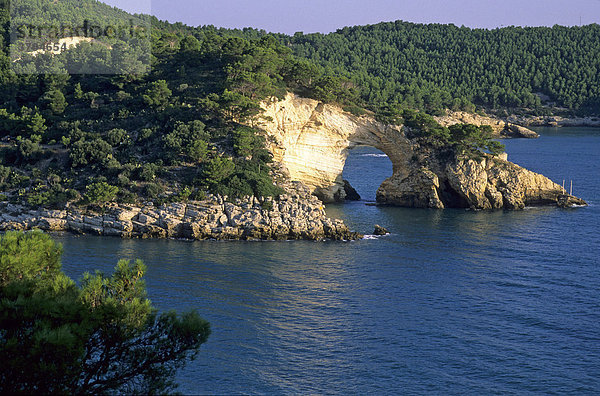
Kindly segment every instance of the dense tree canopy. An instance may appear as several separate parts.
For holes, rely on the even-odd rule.
[[[149,17],[155,24],[150,39],[153,50],[151,73],[98,74],[118,59],[125,64],[144,44],[132,45],[112,42],[113,50],[96,43],[84,43],[61,54],[42,55],[12,63],[8,60],[8,49],[5,45],[0,53],[0,76],[4,82],[0,88],[0,137],[5,140],[0,146],[0,160],[10,173],[2,184],[4,198],[37,206],[60,206],[70,201],[75,204],[100,203],[111,200],[133,203],[150,199],[157,203],[202,197],[209,192],[217,192],[233,198],[248,195],[265,196],[278,195],[281,191],[272,184],[269,164],[271,160],[260,131],[238,124],[260,112],[259,102],[267,97],[284,95],[297,62],[288,49],[269,36],[250,40],[166,24]],[[88,15],[92,21],[99,15],[107,14],[107,23],[127,16],[92,0],[86,0],[71,8],[66,19],[80,22]],[[60,15],[68,2],[29,1],[19,0],[19,6],[41,15],[49,23]],[[311,90],[323,74],[323,70],[315,66],[306,79],[293,83],[296,89]],[[214,177],[223,163],[232,164],[232,172],[225,177]],[[84,74],[64,74],[75,69]],[[32,22],[41,22],[37,16]]]
[[[290,47],[297,56],[311,60],[349,78],[359,87],[362,99],[372,105],[391,104],[396,103],[407,108],[416,108],[434,111],[442,108],[473,109],[472,103],[493,108],[540,108],[543,102],[553,102],[568,109],[600,115],[600,26],[596,24],[580,27],[540,27],[530,28],[512,27],[490,30],[432,24],[426,25],[398,21],[374,25],[343,28],[331,34],[318,34],[281,36],[281,40]]]
[[[193,311],[179,315],[174,312],[158,314],[147,298],[143,276],[145,268],[141,262],[119,261],[112,276],[107,277],[100,273],[86,274],[78,286],[61,271],[61,247],[41,232],[23,233],[9,232],[0,237],[0,353],[2,360],[0,367],[0,394],[50,394],[163,393],[174,389],[173,377],[177,368],[196,356],[201,344],[205,342],[210,333],[210,326]]]

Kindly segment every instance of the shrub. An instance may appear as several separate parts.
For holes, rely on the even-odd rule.
[[[43,95],[43,100],[47,108],[53,112],[51,113],[58,114],[62,114],[66,110],[67,104],[64,94],[59,90],[54,89],[47,92]]]
[[[117,178],[118,185],[122,187],[126,187],[130,185],[131,183],[130,179],[126,176],[123,174],[119,174]]]
[[[143,97],[144,102],[149,105],[157,108],[162,109],[166,107],[169,103],[170,99],[172,95],[172,91],[168,87],[166,80],[158,80],[158,81],[151,83],[149,88],[146,90],[146,94]]]
[[[116,128],[117,129],[112,129],[108,131],[106,140],[111,146],[115,147],[121,145],[128,145],[130,142],[130,138],[128,133],[124,129],[120,129]]]
[[[172,131],[163,137],[163,144],[165,149],[172,159],[180,155],[188,155],[192,160],[197,161],[204,159],[208,152],[208,143],[205,141],[210,137],[205,131],[205,124],[198,120],[185,123],[178,121]]]
[[[354,115],[357,116],[361,116],[366,114],[367,113],[365,109],[359,106],[355,105],[348,105],[343,108],[343,110],[349,112]]]
[[[152,163],[147,163],[138,168],[136,174],[138,180],[145,181],[151,181],[155,179],[157,174],[161,169],[159,165]]]
[[[80,140],[71,145],[69,151],[69,157],[71,161],[71,165],[73,168],[82,167],[88,165],[106,165],[112,158],[112,146],[102,139],[101,138],[97,138],[91,141]]]
[[[205,164],[203,173],[207,183],[210,185],[214,185],[219,184],[223,180],[233,174],[235,170],[235,165],[231,159],[222,157],[216,157],[209,161]]]
[[[159,184],[155,183],[149,183],[145,186],[144,191],[145,195],[149,198],[155,198],[157,197],[164,192],[164,188]]]
[[[479,154],[483,151],[487,151],[494,155],[504,152],[505,146],[498,142],[492,139],[492,130],[490,126],[477,126],[470,124],[457,124],[449,127],[450,134],[458,149],[459,153],[470,155],[470,156]]]
[[[200,189],[198,189],[192,194],[191,199],[197,201],[201,201],[205,200],[207,195],[206,192]]]
[[[115,199],[119,191],[118,187],[110,185],[105,182],[97,182],[86,186],[85,198],[92,203],[101,203],[111,201]]]
[[[150,138],[153,134],[154,133],[152,129],[148,128],[143,128],[145,129],[140,130],[137,140],[140,141],[146,140]]]
[[[23,139],[20,135],[17,139],[17,153],[20,159],[25,162],[33,162],[38,159],[42,151],[40,147],[39,142],[33,141],[27,138]]]
[[[269,211],[273,210],[273,203],[274,202],[265,200],[261,204],[262,209]]]
[[[119,196],[119,201],[123,203],[134,204],[136,203],[138,198],[136,194],[126,190],[121,190]]]
[[[246,127],[241,127],[234,130],[233,135],[233,146],[235,151],[238,156],[247,157],[251,157],[255,150],[260,149],[264,146],[264,140],[261,136],[257,135],[257,131],[252,128]]]
[[[192,190],[188,187],[186,185],[179,193],[175,194],[170,198],[171,202],[187,202],[192,194]]]
[[[199,162],[205,159],[208,153],[208,143],[202,140],[197,140],[191,143],[193,144],[188,145],[187,150],[187,154],[190,158],[196,162]]]

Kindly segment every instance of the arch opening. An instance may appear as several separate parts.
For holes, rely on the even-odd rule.
[[[349,149],[342,175],[344,183],[345,201],[362,201],[372,203],[376,202],[376,193],[383,181],[391,177],[393,173],[393,164],[387,154],[380,150],[372,146],[364,145],[359,145]]]

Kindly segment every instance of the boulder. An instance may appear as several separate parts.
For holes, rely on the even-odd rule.
[[[433,172],[425,167],[413,170],[408,176],[400,173],[396,173],[391,177],[383,182],[377,191],[376,199],[378,203],[385,205],[420,208],[444,208],[444,204],[440,198],[439,194],[440,184],[438,176]]]
[[[389,231],[385,228],[379,225],[375,225],[373,233],[373,235],[380,236],[388,235],[389,233]]]
[[[534,139],[539,137],[539,134],[525,127],[518,125],[508,123],[506,129],[502,132],[504,136],[515,138],[525,138]]]
[[[345,200],[350,201],[360,201],[361,197],[358,193],[347,180],[343,180],[344,184]]]

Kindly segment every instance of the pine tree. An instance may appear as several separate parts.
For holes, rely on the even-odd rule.
[[[62,272],[60,260],[62,247],[40,231],[27,233],[9,232],[0,237],[0,354],[2,361],[0,368],[0,394],[26,393],[47,394],[53,393],[86,394],[126,393],[165,393],[176,388],[173,379],[175,371],[197,355],[200,345],[206,341],[210,333],[209,324],[192,311],[181,315],[171,312],[159,314],[147,298],[143,276],[146,268],[141,261],[120,260],[112,277],[106,277],[100,273],[86,274],[79,286]]]

